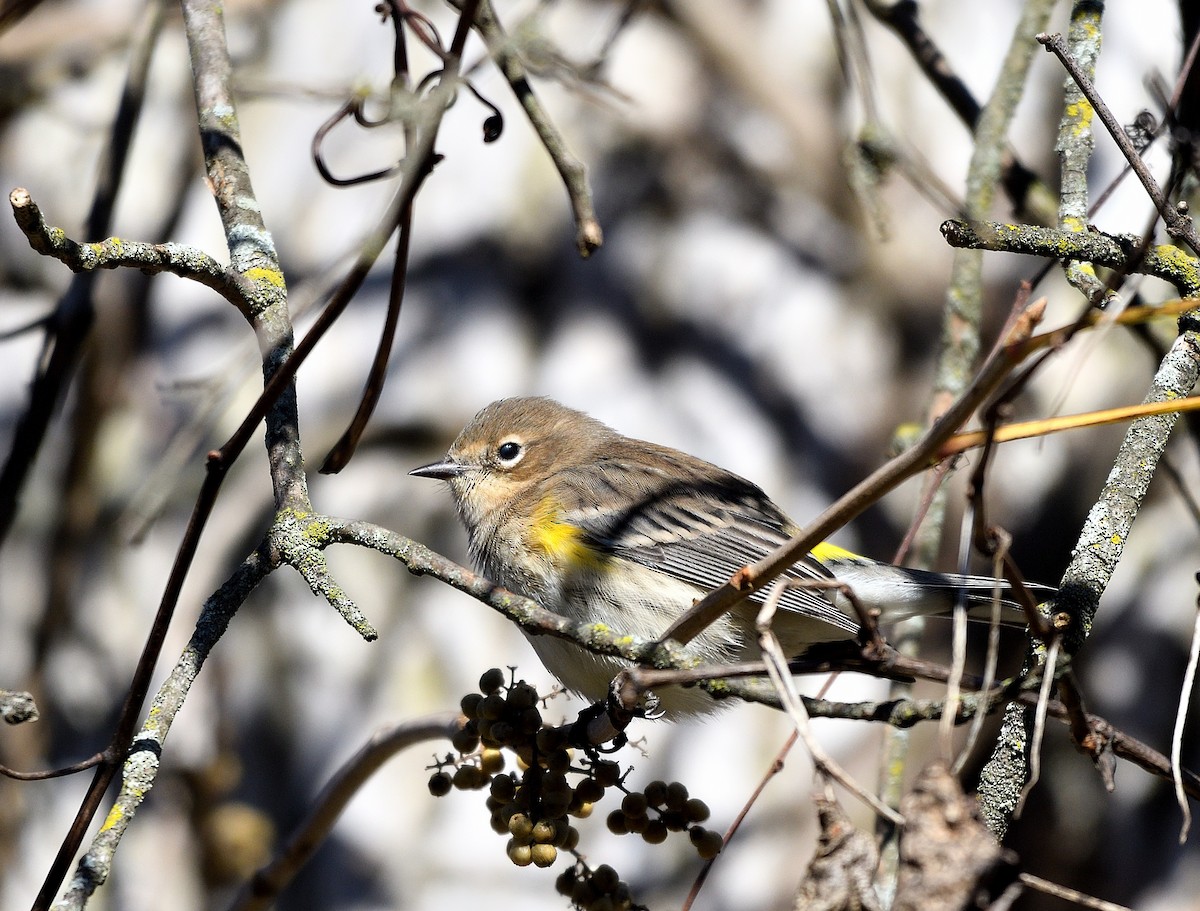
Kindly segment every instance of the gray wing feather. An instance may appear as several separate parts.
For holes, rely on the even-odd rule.
[[[788,539],[788,520],[758,487],[732,474],[712,472],[680,482],[644,464],[615,459],[592,465],[586,478],[558,477],[572,488],[577,505],[561,517],[582,529],[592,546],[704,589],[712,589],[726,583],[737,570],[764,557]],[[780,608],[817,619],[853,635],[859,626],[833,605],[833,592],[792,587],[784,593]],[[831,572],[807,558],[791,567],[784,576],[799,580],[832,580]],[[617,498],[606,495],[619,489],[627,496],[631,489],[639,494],[632,505],[621,509],[603,506]],[[762,601],[761,592],[752,599]]]

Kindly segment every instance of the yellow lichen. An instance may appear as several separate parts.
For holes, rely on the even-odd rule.
[[[277,269],[271,269],[259,267],[249,269],[244,273],[245,277],[253,281],[264,281],[272,285],[281,289],[285,287],[285,280],[282,272]]]

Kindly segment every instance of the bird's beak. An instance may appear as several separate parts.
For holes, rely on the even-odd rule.
[[[432,463],[410,470],[408,474],[414,476],[448,481],[461,475],[467,470],[468,466],[466,466],[447,457],[441,461]]]

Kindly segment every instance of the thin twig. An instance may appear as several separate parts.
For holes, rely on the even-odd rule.
[[[1058,654],[1061,640],[1055,637],[1050,643],[1046,651],[1046,656],[1042,669],[1041,687],[1038,695],[1033,732],[1029,747],[1030,769],[1027,781],[1024,785],[1013,813],[1014,818],[1019,817],[1026,799],[1040,778],[1041,758],[1041,748],[1049,702],[1049,693],[1053,685]]]
[[[770,677],[779,694],[784,707],[810,754],[818,771],[838,782],[870,807],[880,816],[899,826],[903,825],[903,817],[854,780],[845,769],[828,754],[812,734],[808,717],[779,642],[771,630],[771,624],[779,602],[790,586],[790,580],[781,578],[776,581],[756,618],[756,628],[759,634],[759,645]]]
[[[798,732],[793,728],[765,773],[761,777],[753,792],[744,803],[739,813],[727,829],[723,837],[723,848],[728,845],[740,828],[750,810],[758,801],[769,782],[782,771],[785,759],[798,739]],[[717,859],[713,857],[704,863],[681,907],[681,911],[690,911],[699,893],[702,889]]]
[[[1200,238],[1191,219],[1171,204],[1161,189],[1122,126],[1100,96],[1092,82],[1071,54],[1061,34],[1050,35],[1043,33],[1036,36],[1038,41],[1058,58],[1094,109],[1096,113],[1143,186],[1165,223],[1168,234],[1184,242],[1195,254],[1200,254]]]
[[[893,0],[866,0],[865,5],[875,18],[891,29],[906,47],[928,81],[968,128],[975,130],[982,108],[968,86],[953,70],[950,63],[919,20],[920,4]],[[1011,147],[1005,147],[1001,160],[1001,182],[1017,213],[1030,212],[1039,222],[1048,223],[1053,219],[1052,194],[1036,173],[1022,164]]]
[[[941,759],[949,766],[953,755],[953,734],[954,722],[960,700],[960,693],[966,660],[967,617],[965,604],[966,590],[960,590],[955,600],[952,617],[951,673],[946,688],[946,700],[947,710],[942,717],[939,727]],[[968,506],[962,517],[962,529],[959,536],[959,565],[961,569],[967,563],[970,551],[970,536],[966,533],[972,522],[972,509]]]
[[[1044,312],[1045,301],[1037,301],[1029,306],[995,352],[983,366],[969,388],[945,411],[943,415],[912,447],[888,462],[857,485],[787,542],[762,560],[738,572],[730,581],[704,598],[678,618],[662,636],[663,642],[671,638],[684,644],[738,602],[764,587],[836,529],[841,527],[902,482],[935,462],[934,453],[995,390],[1018,362],[1014,355],[1024,341],[1029,338]]]
[[[279,894],[304,866],[328,836],[346,806],[375,772],[400,751],[431,740],[448,739],[462,726],[458,713],[444,713],[406,721],[379,730],[349,759],[334,773],[316,797],[304,818],[294,829],[277,851],[273,859],[252,875],[229,905],[229,911],[261,911],[271,906]]]
[[[0,545],[5,541],[13,526],[27,477],[44,442],[49,425],[75,371],[94,318],[93,278],[81,275],[73,280],[49,319],[38,370],[31,383],[28,403],[17,422],[11,448],[0,472]],[[94,239],[110,233],[112,215],[144,102],[151,60],[165,16],[166,0],[147,0],[130,52],[127,75],[107,141],[102,144],[96,186],[83,235]],[[42,894],[38,898],[49,902],[50,895]]]
[[[581,256],[587,257],[603,244],[603,233],[595,212],[586,167],[573,153],[542,106],[528,80],[525,67],[504,31],[489,0],[480,0],[474,23],[497,66],[506,79],[562,179],[573,211],[576,229],[576,246]]]
[[[1183,816],[1178,840],[1181,845],[1186,842],[1192,820],[1190,806],[1184,792],[1181,769],[1184,730],[1197,670],[1197,666],[1200,661],[1200,598],[1198,598],[1189,657],[1181,687],[1180,699],[1178,703],[1171,745],[1171,765],[1174,791]],[[1200,583],[1200,573],[1196,579]]]
[[[319,469],[322,474],[338,473],[348,464],[382,395],[392,347],[402,307],[407,277],[412,224],[412,205],[410,204],[401,215],[389,288],[388,308],[377,347],[357,410],[348,427],[328,454]]]
[[[1021,873],[1018,878],[1022,884],[1036,890],[1096,911],[1133,911],[1129,907],[1093,897],[1084,893],[1051,882],[1028,873]]]

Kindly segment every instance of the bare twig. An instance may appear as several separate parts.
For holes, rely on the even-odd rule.
[[[919,4],[894,0],[866,0],[866,6],[873,16],[892,30],[907,48],[929,82],[965,124],[973,130],[981,115],[981,107],[967,85],[953,70],[949,62],[919,19]],[[1001,182],[1017,213],[1030,211],[1039,222],[1048,223],[1053,219],[1053,205],[1051,193],[1038,176],[1019,161],[1011,148],[1006,146],[1001,157]]]
[[[741,826],[752,807],[756,804],[767,785],[784,768],[784,760],[798,739],[798,732],[793,728],[767,770],[760,779],[756,787],[744,804],[738,815],[727,829],[723,837],[723,844],[728,845]],[[712,868],[716,861],[715,857],[706,861],[691,888],[681,907],[681,911],[690,911]]]
[[[402,306],[407,276],[412,224],[412,204],[401,215],[389,290],[388,309],[375,354],[358,408],[350,424],[326,457],[319,470],[323,474],[338,473],[346,466],[353,455],[379,400],[383,390],[392,346]]]
[[[444,713],[399,723],[377,731],[360,749],[337,770],[314,800],[306,816],[295,828],[270,862],[257,871],[245,884],[229,906],[229,911],[260,911],[271,906],[279,894],[303,867],[327,837],[346,806],[375,772],[400,751],[431,740],[448,739],[459,729],[461,720],[457,713]]]
[[[1037,40],[1058,58],[1093,108],[1143,186],[1165,223],[1168,234],[1184,242],[1195,253],[1200,254],[1200,238],[1191,219],[1169,202],[1120,123],[1103,101],[1092,82],[1070,52],[1066,42],[1060,34],[1049,35],[1044,33],[1037,36]]]
[[[489,0],[480,0],[474,23],[496,64],[508,82],[545,149],[549,154],[564,183],[574,215],[576,230],[576,246],[581,256],[587,257],[603,244],[603,233],[595,213],[585,165],[575,156],[542,106],[529,83],[524,65],[505,33]]]
[[[1182,814],[1182,820],[1179,836],[1179,844],[1185,844],[1192,820],[1190,808],[1184,792],[1181,770],[1183,735],[1200,656],[1200,599],[1198,599],[1188,663],[1186,668],[1177,709],[1171,745],[1171,764],[1175,795]],[[1200,575],[1196,579],[1200,583]]]
[[[1030,888],[1096,911],[1133,911],[1129,907],[1096,898],[1076,890],[1053,883],[1028,873],[1020,873],[1019,878],[1020,882]]]
[[[25,482],[44,440],[51,419],[73,375],[94,318],[92,277],[82,274],[73,281],[46,323],[46,334],[38,369],[31,384],[29,401],[16,426],[11,449],[0,472],[0,544],[12,529]],[[144,100],[150,63],[165,15],[165,0],[148,0],[132,45],[126,80],[107,142],[103,143],[95,193],[85,225],[85,237],[102,237],[110,232],[112,214]]]
[[[756,618],[756,626],[759,636],[759,645],[770,677],[788,714],[811,756],[818,771],[836,781],[869,806],[880,816],[899,826],[903,825],[903,817],[854,780],[824,749],[812,734],[805,709],[787,665],[780,643],[771,630],[771,624],[780,600],[789,586],[789,580],[777,579]]]
[[[1041,750],[1049,701],[1049,696],[1054,680],[1061,640],[1055,638],[1048,646],[1042,669],[1041,687],[1038,696],[1036,707],[1032,738],[1029,747],[1030,771],[1014,810],[1013,817],[1019,817],[1026,799],[1040,778]]]

